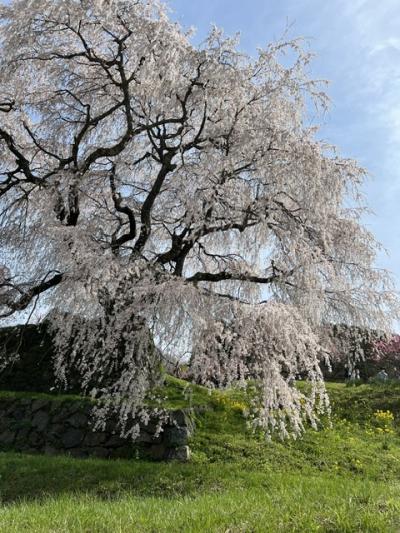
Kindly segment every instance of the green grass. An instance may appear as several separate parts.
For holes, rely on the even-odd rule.
[[[190,464],[148,462],[143,460],[117,461],[26,455],[9,452],[0,454],[0,497],[3,504],[0,513],[0,531],[9,532],[192,532],[269,532],[282,531],[315,532],[400,532],[400,385],[347,387],[342,384],[328,384],[333,406],[333,428],[327,426],[318,431],[308,430],[302,440],[283,442],[267,442],[249,432],[237,403],[243,400],[242,392],[232,391],[226,394],[210,394],[204,389],[178,380],[169,377],[165,392],[169,407],[204,406],[203,412],[197,416],[197,430],[192,440],[193,459]],[[391,411],[395,414],[394,432],[383,435],[376,431],[374,414],[378,409]]]
[[[70,394],[64,393],[66,394],[52,394],[37,392],[11,391],[7,391],[3,390],[0,393],[0,400],[5,399],[13,400],[16,399],[42,399],[46,400],[59,402],[68,401],[82,401],[86,402],[91,401],[88,397],[83,397],[78,395]]]
[[[197,496],[165,497],[150,496],[140,497],[129,494],[118,494],[113,498],[104,498],[91,495],[63,495],[57,498],[49,498],[43,503],[24,503],[8,508],[0,518],[0,522],[4,531],[18,533],[22,531],[37,532],[41,531],[64,532],[130,532],[141,531],[164,532],[257,532],[297,531],[306,532],[323,531],[348,532],[352,531],[373,532],[398,531],[400,510],[398,493],[399,485],[375,485],[368,481],[340,479],[332,479],[328,476],[304,478],[298,475],[276,475],[251,477],[255,485],[216,491],[200,492]]]

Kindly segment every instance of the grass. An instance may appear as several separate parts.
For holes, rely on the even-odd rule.
[[[145,498],[127,494],[119,495],[112,500],[90,495],[63,495],[57,498],[51,498],[42,503],[22,503],[7,509],[0,520],[5,532],[31,531],[74,532],[128,532],[141,531],[164,532],[223,532],[332,531],[338,532],[357,531],[363,532],[374,531],[379,532],[396,531],[400,525],[399,518],[398,485],[377,485],[359,480],[331,479],[327,476],[306,478],[294,475],[281,475],[259,476],[253,480],[257,485],[229,489],[218,492],[203,492],[195,497],[187,496],[166,498],[151,496]]]
[[[333,406],[333,428],[326,427],[317,432],[309,429],[302,440],[286,442],[267,442],[249,432],[239,408],[240,393],[233,391],[226,394],[210,394],[204,389],[170,378],[165,391],[170,407],[203,406],[205,411],[197,417],[197,430],[192,440],[193,459],[190,464],[154,463],[142,460],[126,460],[75,459],[68,457],[46,457],[5,452],[0,454],[0,497],[3,504],[0,513],[0,531],[9,532],[179,532],[296,532],[386,532],[400,532],[400,385],[347,387],[343,384],[328,384]],[[389,433],[379,433],[376,410],[391,411],[396,417]]]
[[[11,391],[6,390],[2,390],[0,393],[0,400],[4,399],[5,400],[30,399],[39,399],[60,402],[68,401],[69,402],[73,401],[86,402],[91,400],[78,395],[70,394],[64,393],[66,394],[52,394],[37,392]]]

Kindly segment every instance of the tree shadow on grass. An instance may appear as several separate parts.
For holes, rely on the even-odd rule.
[[[2,504],[20,501],[40,500],[65,494],[88,494],[107,500],[116,499],[124,495],[166,497],[196,495],[211,490],[222,490],[224,486],[223,480],[209,465],[155,462],[142,460],[124,460],[78,459],[66,456],[48,456],[9,452],[0,452],[0,499]]]

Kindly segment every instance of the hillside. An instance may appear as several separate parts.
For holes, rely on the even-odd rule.
[[[7,532],[29,531],[34,532],[189,531],[207,532],[288,531],[398,531],[400,527],[400,439],[399,428],[400,406],[400,385],[347,387],[343,384],[328,384],[333,406],[332,429],[327,425],[318,432],[309,429],[302,440],[287,442],[268,442],[248,431],[242,413],[243,399],[238,391],[210,393],[204,389],[170,377],[165,390],[170,406],[202,405],[202,414],[198,415],[196,432],[192,440],[193,459],[190,464],[157,463],[140,460],[107,461],[95,459],[80,460],[67,457],[47,457],[4,452],[0,454],[0,494],[3,506],[0,516],[0,530]]]

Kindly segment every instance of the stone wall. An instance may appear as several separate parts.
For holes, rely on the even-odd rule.
[[[49,393],[82,394],[82,376],[76,370],[76,360],[73,365],[67,365],[66,374],[68,384],[67,388],[56,380],[54,366],[54,360],[55,356],[51,331],[46,321],[39,324],[22,325],[0,328],[0,361],[9,361],[9,364],[0,370],[0,390]],[[107,378],[111,384],[119,379],[123,368],[122,362],[123,353],[120,360],[113,358],[114,368],[113,373],[107,372]],[[102,388],[108,384],[104,377],[95,373],[88,385],[88,391],[92,388]],[[154,368],[159,368],[159,361],[161,357],[154,344],[149,330],[148,332],[148,350],[155,353],[155,363]],[[79,354],[75,356],[79,361]]]
[[[93,431],[91,427],[91,405],[85,400],[44,397],[31,398],[5,393],[0,399],[0,448],[28,452],[36,452],[48,454],[69,454],[76,457],[84,457],[93,456],[105,458],[125,458],[148,457],[159,460],[188,460],[190,456],[188,440],[194,428],[193,413],[188,410],[171,411],[163,432],[159,436],[155,436],[156,424],[150,420],[148,425],[142,427],[138,440],[134,443],[119,436],[114,422],[108,421],[105,431]]]
[[[53,351],[51,339],[47,332],[45,325],[22,325],[4,328],[0,328],[0,351],[1,359],[7,361],[13,361],[0,371],[0,388],[4,390],[17,391],[48,392],[52,390],[57,392],[60,388],[55,381],[53,366]]]

